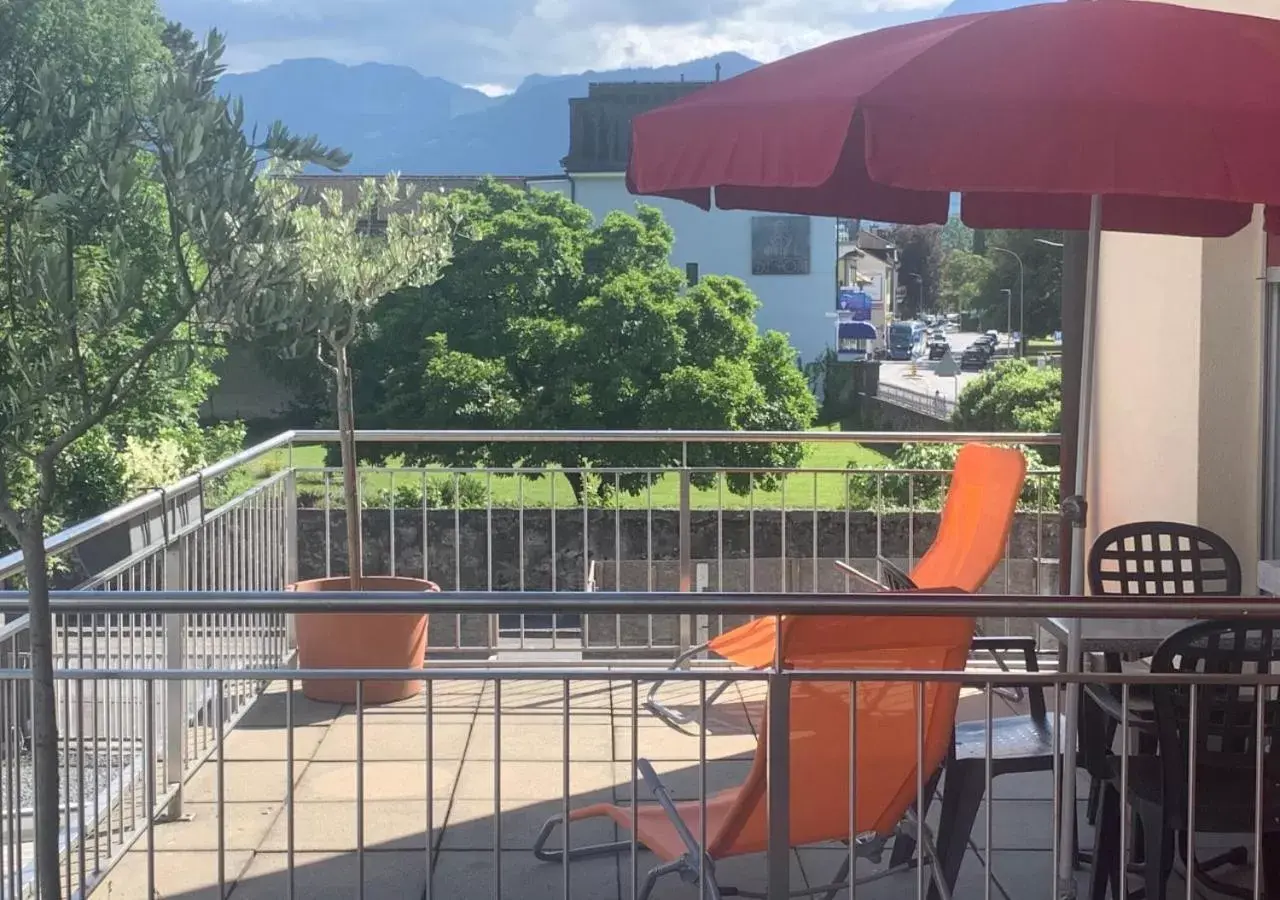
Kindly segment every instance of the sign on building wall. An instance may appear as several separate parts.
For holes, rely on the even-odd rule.
[[[757,216],[752,218],[751,226],[752,252],[752,275],[806,275],[810,273],[810,218],[805,216]]]
[[[855,321],[867,321],[871,320],[872,298],[866,291],[862,291],[855,288],[845,287],[838,290],[837,311],[848,314],[848,318]]]

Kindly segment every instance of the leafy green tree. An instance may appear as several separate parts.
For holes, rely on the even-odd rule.
[[[1007,254],[988,250],[986,254],[991,266],[981,291],[973,300],[973,308],[978,314],[983,327],[1005,328],[1009,314],[1009,300],[1001,292],[1003,288],[1012,291],[1012,315],[1015,329],[1021,318],[1025,320],[1025,330],[1028,336],[1042,336],[1061,329],[1062,249],[1040,242],[1040,238],[1061,244],[1061,231],[1011,230],[986,231],[987,246],[1011,250],[1020,257],[1025,268],[1025,287],[1024,309],[1019,310],[1019,270],[1017,261]]]
[[[215,94],[223,43],[215,32],[202,46],[191,45],[148,71],[146,82],[113,98],[88,91],[89,114],[70,118],[57,110],[82,110],[80,97],[63,86],[53,92],[49,68],[34,74],[39,102],[21,138],[25,148],[40,147],[42,156],[0,157],[0,211],[4,236],[4,322],[0,327],[0,522],[20,544],[29,600],[37,812],[36,867],[41,897],[60,897],[58,767],[48,566],[43,540],[68,449],[106,427],[158,421],[168,412],[161,400],[184,386],[200,345],[220,341],[229,330],[255,328],[294,314],[298,272],[287,249],[295,234],[259,187],[260,167],[271,159],[336,166],[347,160],[310,139],[298,140],[276,125],[256,144],[245,137],[241,109]],[[158,247],[165,255],[163,266],[153,257]]]
[[[365,178],[353,203],[346,203],[340,190],[328,190],[316,204],[295,203],[300,192],[285,179],[276,184],[285,191],[299,237],[294,246],[300,262],[300,287],[307,317],[307,331],[318,335],[320,360],[334,377],[342,459],[349,554],[349,572],[353,589],[360,589],[363,561],[349,346],[359,335],[376,303],[389,293],[409,287],[420,288],[434,281],[448,260],[456,218],[447,199],[433,195],[416,196],[411,189],[402,191],[398,177],[390,176],[380,182]],[[375,230],[372,224],[383,210],[385,228]]]
[[[899,282],[907,288],[906,297],[901,306],[899,318],[907,319],[915,317],[928,310],[937,308],[944,258],[942,227],[935,225],[918,226],[898,224],[881,233],[898,248]]]
[[[759,334],[752,318],[759,303],[740,280],[709,275],[691,289],[668,261],[674,235],[655,208],[641,207],[635,217],[613,212],[594,228],[589,212],[556,193],[519,191],[488,180],[476,190],[456,195],[467,230],[455,238],[453,261],[434,285],[393,295],[375,310],[373,338],[355,350],[360,414],[375,426],[504,429],[804,429],[814,420],[815,403],[787,339],[778,333]],[[648,483],[643,473],[596,473],[594,468],[680,465],[680,447],[556,442],[409,447],[405,458],[416,463],[560,466],[589,471],[568,473],[578,497],[607,495],[614,488],[637,493]],[[799,463],[803,450],[794,444],[691,444],[686,462],[691,466],[784,466]],[[733,479],[733,490],[748,490],[746,477]]]
[[[955,429],[967,431],[1004,432],[1059,432],[1061,425],[1061,370],[1049,367],[1040,368],[1023,359],[1010,359],[999,363],[966,385],[959,396],[952,422]],[[1056,465],[1058,461],[1058,448],[1044,447],[1039,451],[1047,464]]]
[[[992,269],[991,259],[958,248],[947,255],[943,268],[942,281],[939,293],[940,308],[949,312],[965,312],[971,309],[985,288]]]
[[[941,241],[944,254],[950,254],[956,251],[973,252],[974,231],[963,223],[959,216],[951,216],[942,228]]]

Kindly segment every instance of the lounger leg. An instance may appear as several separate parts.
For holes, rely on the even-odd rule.
[[[643,883],[640,888],[637,900],[648,900],[658,880],[663,876],[677,872],[686,867],[685,860],[678,860],[661,865],[649,870]]]
[[[547,820],[542,827],[535,840],[533,851],[536,858],[545,862],[558,862],[564,859],[565,849],[546,849],[545,844],[556,828],[563,823],[563,815],[556,815]],[[632,841],[627,840],[567,849],[569,860],[582,859],[614,854],[630,849]]]
[[[657,717],[667,724],[681,731],[683,726],[690,724],[690,719],[661,703],[657,699],[657,695],[665,681],[654,681],[649,689],[644,700],[644,706]],[[705,643],[688,650],[678,656],[669,667],[668,671],[673,671],[681,669],[685,663],[697,655],[706,651],[709,645]]]
[[[915,852],[916,842],[912,837],[906,834],[900,833],[894,839],[890,860],[889,868],[893,869],[912,864]],[[926,784],[923,802],[923,808],[918,815],[922,822],[927,818],[929,808],[934,798],[943,769],[941,768],[934,773]]]

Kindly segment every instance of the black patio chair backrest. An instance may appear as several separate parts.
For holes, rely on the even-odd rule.
[[[1241,566],[1237,556],[1225,539],[1206,529],[1188,524],[1158,521],[1145,521],[1116,526],[1099,535],[1091,547],[1087,563],[1090,592],[1095,595],[1156,596],[1239,596],[1242,584]]]
[[[1163,759],[1163,795],[1166,808],[1186,810],[1190,748],[1194,740],[1197,771],[1256,770],[1258,754],[1258,718],[1261,711],[1263,767],[1270,771],[1280,760],[1280,700],[1275,687],[1255,684],[1179,684],[1166,681],[1153,684],[1152,689],[1160,755]],[[1152,674],[1166,673],[1262,676],[1280,673],[1280,618],[1204,621],[1183,629],[1164,640],[1151,661]],[[1252,791],[1253,780],[1246,781]]]

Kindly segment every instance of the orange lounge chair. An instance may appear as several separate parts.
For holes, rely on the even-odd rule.
[[[1018,449],[968,443],[959,450],[935,539],[910,573],[910,581],[919,589],[949,589],[966,593],[978,592],[1004,556],[1026,473],[1026,458]],[[752,620],[680,655],[670,668],[680,670],[689,659],[708,650],[737,665],[752,668],[770,667],[774,661],[778,617],[768,616]],[[646,696],[645,706],[663,721],[677,728],[690,723],[690,718],[658,702],[657,694],[663,682],[655,682]],[[707,698],[710,705],[728,685],[724,683]]]
[[[959,683],[861,682],[846,674],[842,680],[793,679],[790,697],[790,840],[793,847],[827,841],[854,842],[859,854],[877,859],[887,840],[904,827],[922,783],[938,770],[950,747],[960,688]],[[719,898],[730,892],[716,882],[715,863],[730,857],[763,852],[768,848],[766,726],[762,728],[750,771],[742,784],[706,797],[705,852],[699,845],[703,811],[701,801],[675,802],[648,760],[635,761],[641,777],[658,802],[633,805],[597,804],[570,812],[569,822],[607,816],[623,829],[634,830],[638,842],[658,856],[660,864],[649,871],[637,900],[646,900],[660,877],[674,872],[693,883],[706,874],[705,897]],[[780,636],[784,666],[791,671],[961,671],[966,664],[974,622],[971,618],[915,617],[790,616],[783,619]],[[563,820],[558,815],[547,821],[535,842],[534,853],[543,861],[563,861],[563,849],[546,850],[546,842]],[[851,835],[850,749],[851,687],[856,683],[856,740],[853,830]],[[569,849],[570,860],[628,850],[630,840]],[[844,887],[850,861],[846,858],[833,883],[792,896],[832,893]],[[917,821],[906,825],[933,862],[932,840]],[[923,740],[917,743],[917,723],[923,723]],[[948,896],[945,884],[937,882],[944,898]]]

